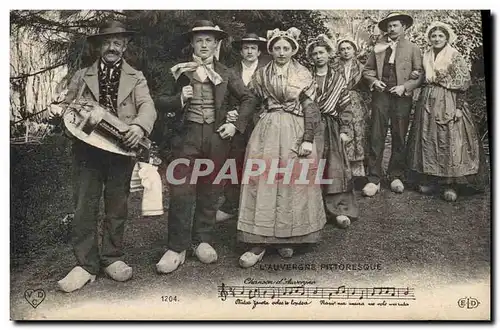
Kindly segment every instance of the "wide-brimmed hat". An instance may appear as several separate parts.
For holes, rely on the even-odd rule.
[[[429,43],[430,43],[430,37],[429,35],[432,30],[437,27],[441,28],[447,31],[449,37],[447,41],[450,44],[452,44],[456,41],[457,37],[451,26],[445,23],[439,22],[440,21],[436,21],[431,23],[429,27],[428,27],[425,35]]]
[[[394,12],[390,13],[383,19],[378,23],[378,27],[384,32],[387,32],[387,24],[391,21],[400,20],[408,28],[413,25],[413,18],[410,16],[406,14],[398,12]]]
[[[292,56],[296,54],[298,52],[299,48],[298,39],[301,33],[301,31],[295,27],[291,27],[286,31],[282,31],[278,29],[270,30],[267,31],[267,49],[270,54],[271,52],[270,46],[273,44],[273,41],[278,38],[283,38],[287,40],[295,46]]]
[[[246,43],[257,44],[259,48],[262,52],[266,50],[266,46],[267,40],[264,38],[260,37],[255,33],[246,33],[240,40],[236,40],[232,42],[232,47],[240,51],[243,44],[244,43]]]
[[[310,57],[311,53],[316,46],[323,46],[327,48],[328,54],[332,57],[335,53],[336,48],[335,43],[324,34],[321,34],[317,36],[317,37],[310,41],[306,47],[306,57]]]
[[[112,20],[104,23],[99,29],[98,33],[89,36],[86,38],[90,41],[94,41],[100,38],[114,35],[118,35],[125,36],[130,38],[137,32],[133,31],[127,30],[122,22],[114,20]]]
[[[184,38],[189,39],[191,38],[193,34],[201,32],[208,32],[213,33],[216,37],[218,40],[223,39],[227,37],[228,35],[226,32],[221,29],[211,21],[207,20],[199,20],[195,22],[190,30],[182,34],[183,39]]]

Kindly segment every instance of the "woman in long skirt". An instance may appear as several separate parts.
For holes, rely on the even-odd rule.
[[[424,54],[423,63],[425,74],[425,84],[421,92],[409,140],[409,167],[416,175],[420,193],[430,193],[441,187],[445,201],[456,201],[458,194],[458,188],[462,185],[470,185],[475,188],[483,189],[486,172],[482,167],[484,165],[483,152],[472,115],[464,99],[464,92],[470,87],[470,75],[469,70],[461,54],[451,45],[456,38],[454,31],[446,24],[439,22],[434,22],[428,29],[426,35],[432,47]]]
[[[365,150],[367,143],[367,122],[369,119],[369,111],[361,95],[361,82],[363,65],[355,56],[358,50],[356,43],[351,38],[343,38],[338,41],[337,46],[338,58],[333,62],[332,69],[342,75],[347,83],[347,88],[350,99],[349,107],[352,112],[353,119],[350,125],[351,140],[346,143],[346,152],[349,160],[353,178],[362,178],[366,175],[364,166],[365,156]]]
[[[316,100],[321,113],[321,129],[323,133],[318,140],[320,158],[326,160],[324,179],[331,181],[323,185],[323,196],[327,216],[331,218],[341,227],[348,227],[351,221],[358,218],[358,205],[355,197],[350,162],[346,149],[348,143],[352,142],[354,134],[352,127],[353,117],[352,103],[348,89],[348,84],[350,77],[346,76],[346,71],[340,70],[339,65],[332,67],[328,65],[328,59],[334,55],[335,47],[329,38],[325,35],[320,35],[309,43],[306,49],[308,57],[312,59],[315,66],[313,72],[317,87],[317,96]]]
[[[326,222],[320,186],[317,182],[318,158],[314,141],[320,118],[319,110],[314,102],[316,89],[314,80],[308,70],[291,57],[297,53],[299,46],[297,41],[300,31],[294,27],[286,31],[274,30],[268,32],[268,52],[273,55],[273,60],[255,73],[249,87],[260,99],[264,108],[264,112],[256,125],[248,142],[245,159],[245,172],[243,176],[240,201],[240,211],[237,225],[239,241],[249,244],[251,248],[240,257],[240,265],[245,268],[253,266],[262,259],[268,247],[275,246],[282,257],[292,257],[296,244],[315,243],[320,240],[322,230]],[[266,171],[258,176],[248,176],[259,160],[266,165]],[[273,163],[288,169],[279,174],[272,172]],[[309,165],[301,165],[301,161],[307,161]]]

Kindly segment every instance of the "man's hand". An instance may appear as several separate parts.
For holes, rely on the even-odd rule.
[[[221,138],[224,139],[230,138],[234,136],[236,132],[236,127],[234,124],[230,123],[225,123],[227,124],[224,124],[217,129],[217,131],[220,135]]]
[[[312,153],[313,145],[311,142],[305,141],[303,141],[299,149],[298,155],[301,157],[310,155]]]
[[[352,140],[351,139],[346,133],[341,133],[340,135],[340,139],[344,142],[348,142]]]
[[[193,97],[193,87],[189,85],[188,86],[184,86],[182,89],[181,96],[183,104],[184,103],[186,103],[189,99]]]
[[[141,139],[144,137],[145,133],[143,129],[140,126],[136,125],[130,125],[129,129],[126,133],[124,138],[124,142],[125,146],[132,149],[136,147]]]
[[[226,119],[228,123],[233,123],[237,121],[238,117],[238,111],[236,110],[232,110],[228,112],[227,111]]]
[[[373,86],[377,91],[382,92],[385,90],[386,86],[386,84],[380,80],[376,80],[373,85]]]
[[[63,108],[60,106],[56,104],[50,104],[49,107],[48,112],[48,116],[49,120],[51,120],[57,117],[57,118],[62,116]]]
[[[403,85],[399,85],[399,86],[392,87],[389,91],[391,93],[396,94],[401,97],[404,93],[405,91],[405,87]]]

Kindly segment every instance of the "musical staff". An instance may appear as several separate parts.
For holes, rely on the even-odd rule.
[[[218,288],[218,296],[223,302],[229,298],[243,298],[250,299],[259,298],[263,299],[288,298],[297,298],[320,299],[330,300],[333,299],[356,299],[360,300],[364,299],[375,300],[373,299],[394,300],[415,300],[415,293],[413,288],[381,287],[360,288],[356,287],[347,287],[343,285],[338,287],[316,287],[296,286],[239,286],[225,285],[223,282]]]

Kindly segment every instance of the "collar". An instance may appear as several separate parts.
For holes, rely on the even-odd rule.
[[[115,69],[119,68],[123,61],[123,60],[124,59],[120,58],[112,64],[108,63],[101,57],[99,63],[100,61],[100,68],[103,69],[106,67],[113,69]]]
[[[241,61],[242,66],[243,70],[251,70],[256,69],[256,68],[258,65],[258,58],[257,60],[253,62],[250,66],[248,66],[243,62],[245,61]]]

